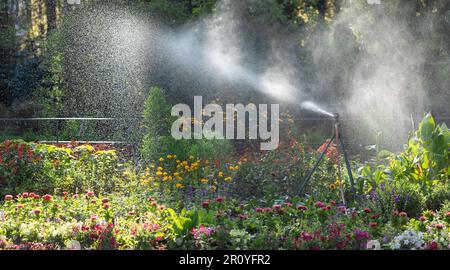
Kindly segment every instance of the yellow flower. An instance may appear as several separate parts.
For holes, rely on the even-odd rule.
[[[217,187],[215,186],[211,186],[211,190],[213,193],[217,191]]]
[[[160,171],[157,171],[156,174],[158,176],[160,176],[164,174]]]
[[[180,160],[176,160],[176,163],[180,163],[181,161]]]
[[[239,168],[239,166],[237,164],[234,168],[234,170],[238,170]]]
[[[177,185],[176,183],[176,187],[179,188],[183,188],[184,186],[183,185],[178,183]]]
[[[232,177],[226,177],[224,180],[228,182],[231,182],[232,181]]]
[[[179,176],[179,173],[178,172],[174,172],[173,175],[175,176]]]
[[[223,172],[219,171],[218,176],[219,178],[223,178]]]
[[[194,159],[194,156],[190,155],[189,158],[190,159]]]
[[[203,183],[208,183],[209,181],[210,180],[204,178],[199,181]]]
[[[234,167],[233,166],[229,166],[229,170],[233,171],[234,169]]]
[[[177,182],[178,181],[182,181],[184,179],[181,177],[176,177]]]
[[[335,184],[331,184],[330,183],[329,188],[333,190],[336,189],[336,185]]]
[[[158,167],[157,169],[158,171],[162,171],[164,169],[162,167]]]
[[[161,162],[165,161],[163,160],[165,159],[161,157],[159,160]]]

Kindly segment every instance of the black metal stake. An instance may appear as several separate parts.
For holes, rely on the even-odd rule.
[[[335,139],[337,139],[339,146],[342,150],[351,186],[352,192],[355,199],[356,197],[356,191],[354,185],[354,181],[348,157],[344,144],[341,130],[339,129],[340,125],[339,120],[339,114],[336,113],[334,117],[336,122],[335,125],[336,129],[337,129],[323,151],[322,152],[313,168],[311,169],[306,177],[303,182],[301,186],[297,195],[298,197],[303,192],[310,180],[313,174],[317,169],[325,154],[330,146],[334,140]],[[338,133],[339,138],[336,138],[336,133]]]

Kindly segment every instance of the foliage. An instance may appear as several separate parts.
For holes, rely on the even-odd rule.
[[[449,189],[449,171],[450,157],[449,153],[450,141],[450,132],[445,124],[436,125],[431,114],[426,114],[413,137],[409,139],[404,152],[397,155],[380,151],[376,159],[361,166],[359,170],[358,185],[360,191],[366,192],[373,202],[385,211],[389,212],[393,209],[400,209],[416,216],[426,208],[436,210],[440,208],[440,204],[450,196]]]

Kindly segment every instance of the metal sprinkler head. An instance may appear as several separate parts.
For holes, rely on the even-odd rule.
[[[334,114],[334,119],[337,120],[339,120],[340,115],[338,114],[340,113],[334,113],[333,116]]]

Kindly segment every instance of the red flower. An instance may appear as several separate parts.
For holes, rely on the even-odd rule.
[[[256,212],[258,213],[262,213],[263,211],[263,209],[261,208],[256,208]]]
[[[327,205],[325,208],[325,210],[330,210],[331,209],[331,205]]]
[[[13,196],[11,195],[6,195],[5,197],[5,201],[9,201],[13,200]]]
[[[18,159],[20,160],[22,159],[25,147],[25,144],[21,144],[18,150]]]
[[[399,212],[396,210],[392,212],[392,216],[396,217],[397,216],[399,215]]]
[[[400,212],[399,215],[401,217],[407,217],[407,213],[405,212]]]
[[[63,195],[65,198],[68,194],[68,192],[64,191],[63,194]]]
[[[330,202],[330,206],[331,204],[332,206],[336,205],[336,202],[333,200],[331,200]]]
[[[27,155],[26,155],[28,159],[31,159],[33,155],[33,152],[31,148],[28,148],[27,153]]]
[[[418,219],[422,222],[423,222],[427,220],[428,219],[424,216],[422,216]]]
[[[152,202],[151,205],[153,206],[157,206],[157,203],[156,202]]]
[[[89,197],[92,197],[94,194],[94,192],[90,191],[88,191],[86,195]]]
[[[377,215],[373,215],[372,218],[373,219],[377,219],[382,215],[378,214],[375,214]]]
[[[109,210],[110,206],[107,202],[106,204],[103,204],[103,208],[107,210],[108,208]]]
[[[74,194],[72,197],[75,199],[79,198],[79,195],[78,194]]]
[[[306,206],[302,205],[298,205],[297,208],[299,210],[306,211],[308,208]]]
[[[218,197],[217,199],[216,197],[216,202],[220,203],[224,200],[223,199],[222,197]]]
[[[29,197],[33,197],[33,199],[36,194],[33,192],[32,192],[28,194]]]
[[[435,225],[436,229],[439,229],[440,230],[444,228],[444,225],[442,224],[437,224]]]
[[[18,209],[22,209],[25,207],[21,204],[18,204],[17,207]]]
[[[107,198],[103,198],[102,201],[103,205],[104,204],[109,202],[109,199]]]
[[[148,200],[150,202],[154,201],[154,198],[150,197],[146,200]]]
[[[52,196],[48,194],[47,194],[43,196],[43,200],[46,202],[49,202],[51,200]]]
[[[373,228],[377,227],[378,223],[377,225],[377,222],[370,222],[369,225],[372,229]]]
[[[209,201],[205,201],[203,202],[202,203],[202,207],[204,208],[208,208],[209,206]]]
[[[371,209],[367,208],[365,208],[364,211],[366,213],[371,213],[372,212]]]
[[[438,245],[437,243],[433,241],[434,242],[432,242],[428,245],[428,249],[431,250],[436,250],[438,249]]]
[[[96,204],[98,202],[95,200],[91,200],[92,205],[93,204]]]
[[[41,211],[40,209],[36,209],[32,212],[34,212],[34,214],[38,215],[42,212]]]
[[[34,199],[38,200],[40,197],[40,195],[35,194],[34,197]]]

